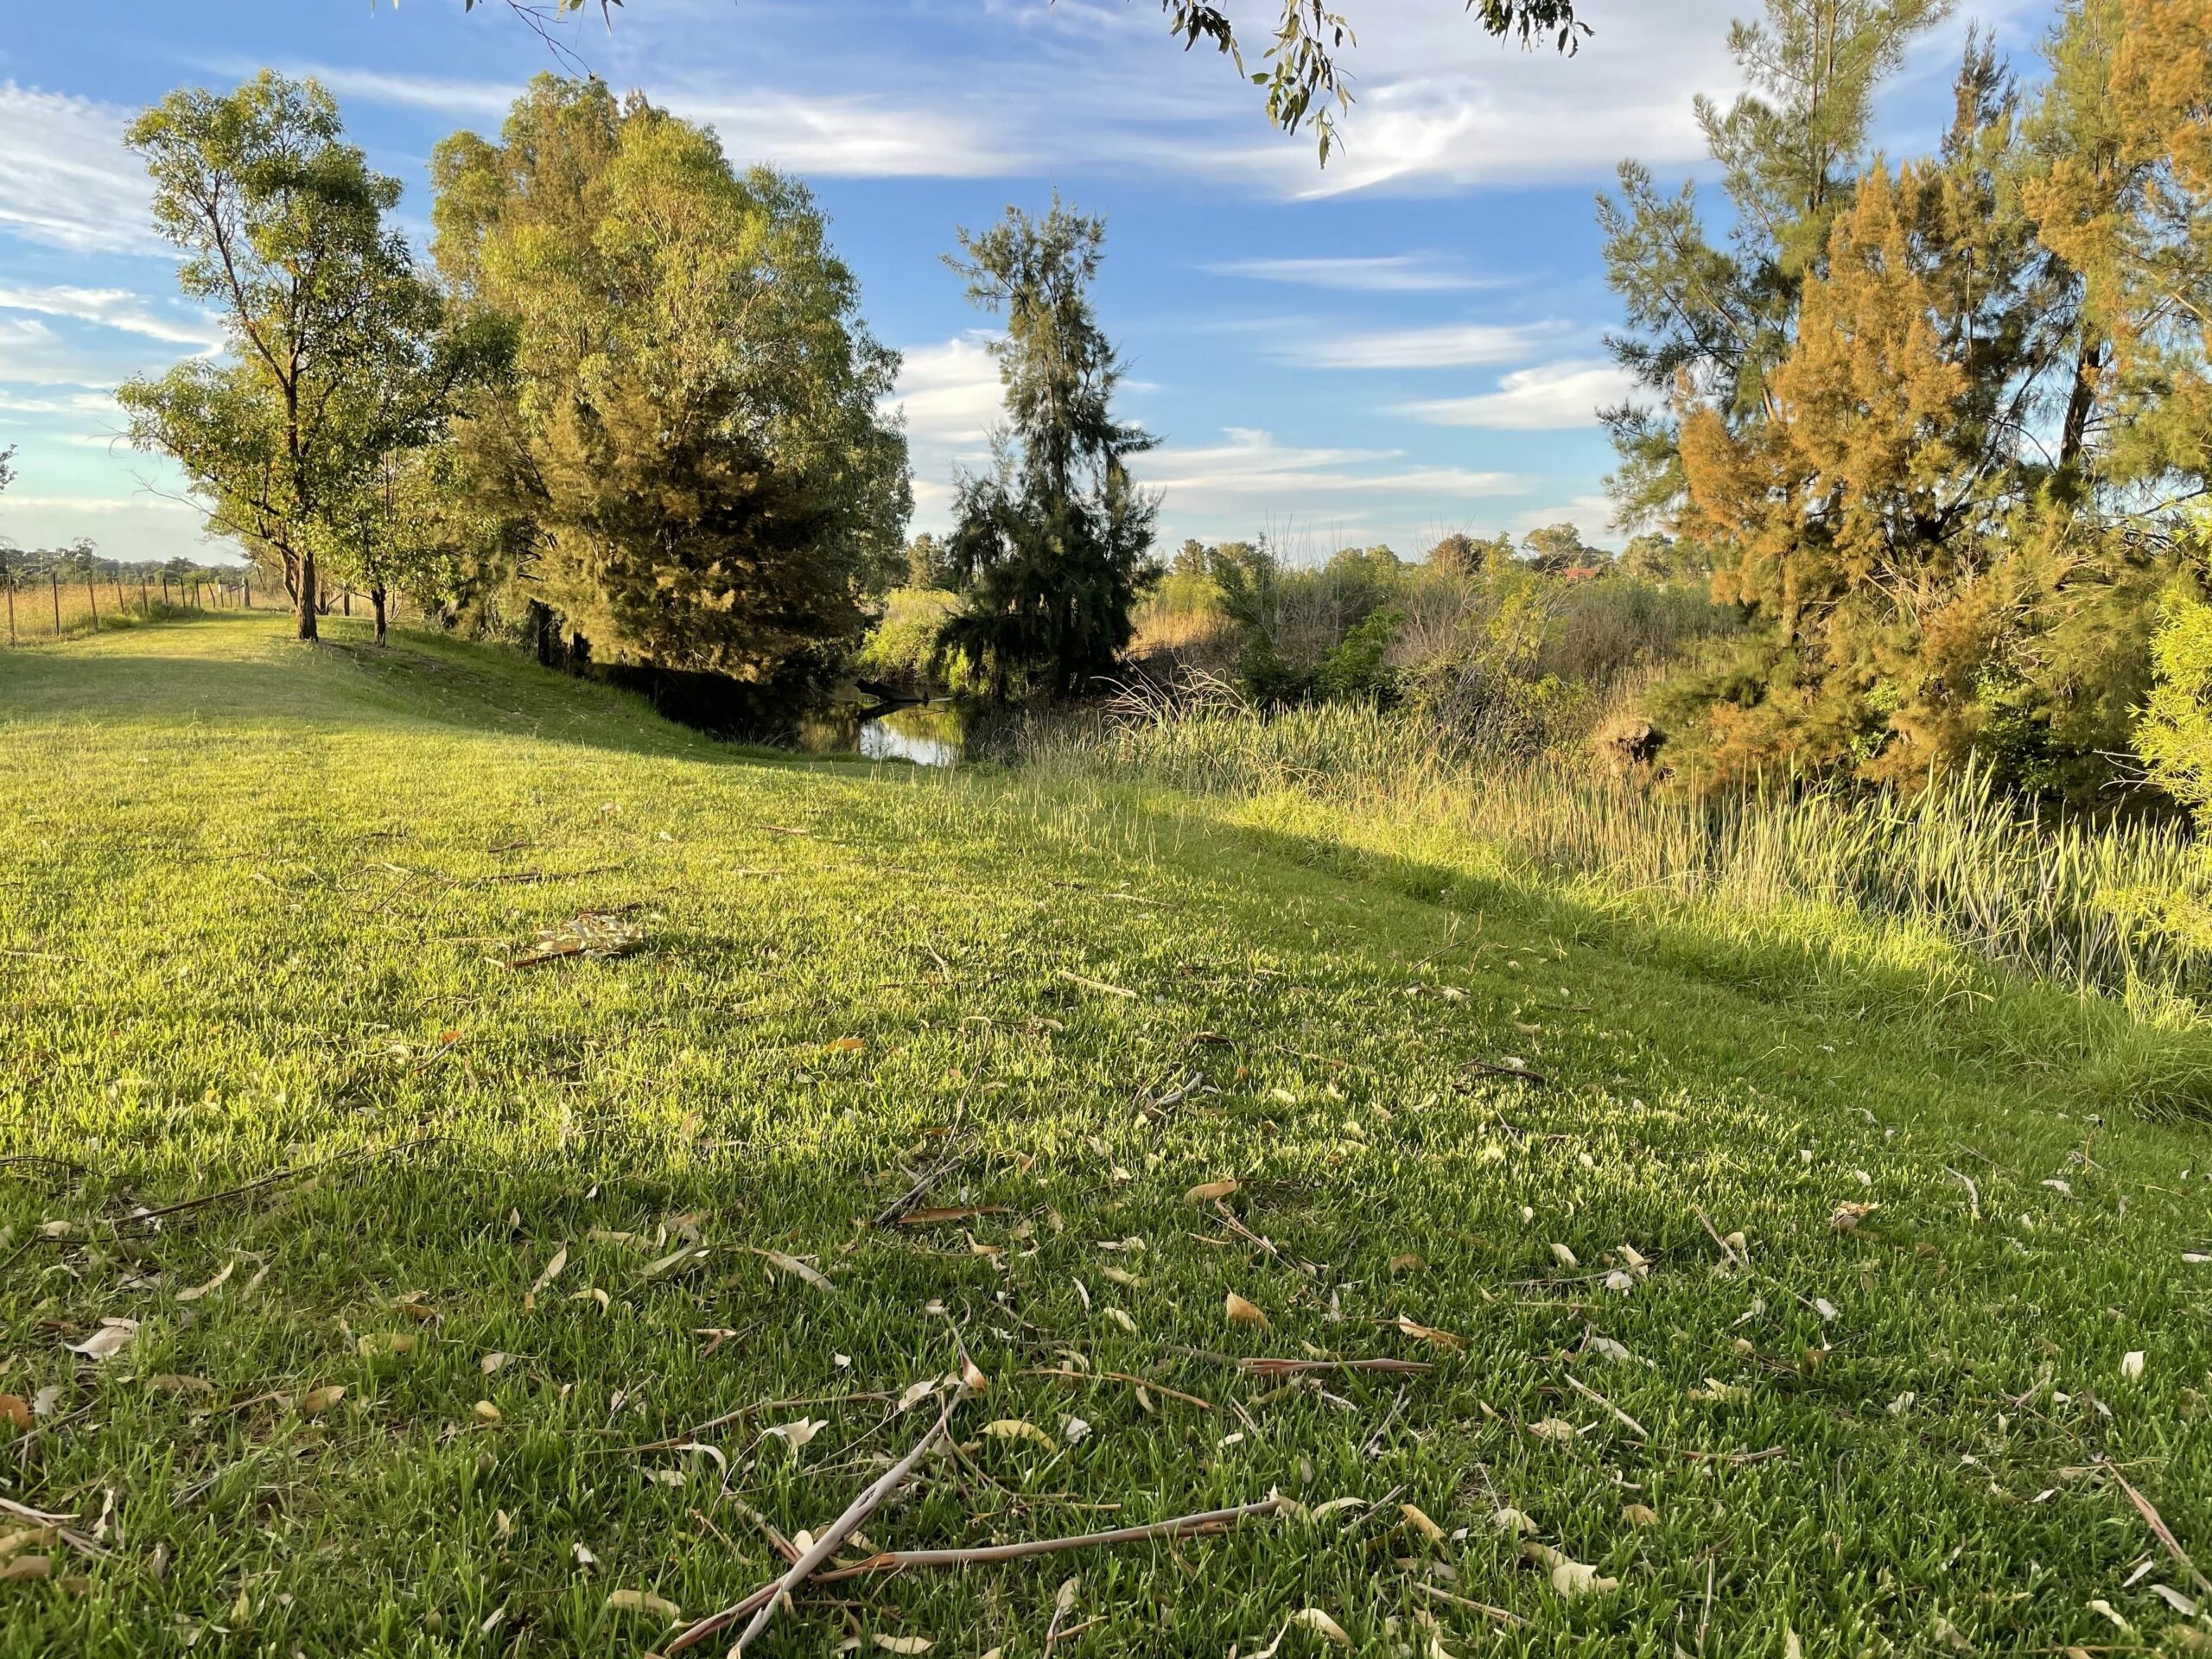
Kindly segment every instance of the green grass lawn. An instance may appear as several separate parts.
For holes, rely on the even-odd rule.
[[[1554,893],[1159,793],[721,748],[501,654],[230,616],[0,654],[0,1499],[70,1519],[63,1537],[0,1513],[0,1654],[645,1654],[780,1571],[764,1523],[818,1532],[935,1421],[901,1396],[956,1367],[961,1341],[991,1382],[922,1475],[861,1530],[880,1549],[990,1544],[1129,1525],[1265,1498],[1306,1508],[1217,1536],[849,1581],[801,1595],[752,1652],[1948,1654],[2176,1649],[2212,1567],[2205,1131],[2152,1122],[1977,1039],[1932,1046],[1892,970],[1859,1006],[1706,970],[1678,941]],[[581,912],[628,953],[515,964]],[[1237,1358],[1421,1360],[1418,1372],[1255,1373]],[[925,1210],[983,1212],[884,1228],[874,1218],[936,1171]]]

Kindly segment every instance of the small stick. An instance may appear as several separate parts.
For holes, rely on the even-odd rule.
[[[1215,1409],[1211,1402],[1196,1395],[1182,1392],[1147,1378],[1116,1371],[1084,1372],[1068,1368],[1035,1368],[1024,1371],[1022,1375],[1054,1377],[1074,1382],[1111,1380],[1127,1383],[1208,1411]]]
[[[1527,1620],[1508,1610],[1448,1592],[1435,1586],[1416,1581],[1414,1586],[1424,1593],[1457,1607],[1479,1613],[1510,1628],[1525,1626]]]
[[[232,1198],[245,1196],[283,1181],[346,1162],[376,1154],[397,1155],[432,1141],[437,1137],[427,1135],[391,1148],[361,1147],[312,1163],[289,1167],[234,1187],[151,1210],[142,1210],[121,1218],[116,1224],[118,1230],[127,1224],[143,1227],[144,1224],[191,1211]]]
[[[2183,1568],[2201,1589],[2212,1593],[2212,1583],[2195,1565],[2159,1513],[2145,1497],[2122,1475],[2117,1467],[2107,1461],[2103,1465],[2120,1485],[2149,1527],[2177,1563]]]
[[[1294,1375],[1314,1371],[1368,1371],[1396,1374],[1423,1374],[1433,1369],[1430,1363],[1390,1358],[1336,1360],[1309,1360],[1264,1357],[1237,1359],[1238,1367],[1250,1375],[1265,1376]]]
[[[1135,991],[1083,976],[1065,969],[1057,970],[1058,977],[1084,988],[1101,994],[1129,1000],[1138,1000],[1139,994]]]
[[[1572,1389],[1606,1410],[1622,1425],[1648,1442],[1650,1438],[1649,1432],[1632,1417],[1570,1373],[1564,1378]]]
[[[1245,1521],[1285,1512],[1294,1507],[1291,1501],[1278,1495],[1251,1504],[1178,1517],[1168,1521],[1090,1534],[978,1548],[883,1552],[852,1565],[815,1573],[808,1582],[826,1586],[864,1575],[922,1568],[957,1569],[1083,1548],[1227,1531]],[[760,1587],[738,1604],[687,1629],[663,1650],[671,1657],[763,1605],[772,1605],[780,1582]]]
[[[676,1449],[686,1446],[708,1432],[762,1412],[819,1405],[889,1402],[899,1396],[887,1391],[825,1395],[785,1399],[747,1405],[697,1425],[684,1434],[670,1440],[626,1448],[632,1453]]]
[[[880,1229],[896,1224],[906,1213],[918,1205],[920,1199],[942,1176],[969,1156],[968,1148],[963,1147],[950,1151],[916,1181],[900,1198],[875,1217],[873,1224]]]
[[[1528,1068],[1502,1065],[1479,1059],[1471,1059],[1462,1063],[1459,1070],[1474,1071],[1479,1074],[1512,1078],[1540,1085],[1549,1083],[1548,1076]]]
[[[863,1491],[783,1576],[770,1586],[729,1652],[737,1656],[769,1622],[779,1603],[817,1572],[837,1548],[909,1476],[924,1458],[948,1432],[952,1413],[970,1391],[965,1379],[957,1383],[934,1425],[900,1460]],[[691,1625],[666,1651],[673,1656],[737,1617],[734,1611],[726,1621],[721,1614]]]

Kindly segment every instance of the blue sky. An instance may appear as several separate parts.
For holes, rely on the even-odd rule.
[[[590,70],[715,128],[734,161],[777,163],[814,187],[879,336],[906,354],[900,389],[914,461],[918,529],[942,527],[956,467],[982,455],[998,398],[982,327],[938,256],[1009,202],[1041,208],[1053,190],[1109,221],[1098,308],[1130,363],[1126,410],[1164,439],[1145,462],[1170,540],[1272,535],[1300,556],[1382,540],[1411,556],[1449,530],[1513,531],[1570,518],[1593,540],[1616,544],[1601,487],[1611,454],[1592,410],[1618,394],[1601,341],[1617,311],[1604,283],[1591,204],[1623,156],[1644,159],[1667,181],[1703,173],[1690,99],[1735,90],[1724,35],[1747,0],[1586,0],[1594,35],[1573,60],[1491,42],[1452,0],[1353,0],[1355,108],[1343,121],[1344,151],[1319,170],[1310,137],[1274,135],[1224,60],[1172,46],[1151,0],[633,0],[607,30],[593,14],[559,35]],[[19,481],[0,500],[0,533],[29,547],[87,535],[116,556],[210,556],[173,471],[118,444],[112,385],[217,343],[211,321],[175,297],[173,255],[151,233],[142,179],[119,138],[130,113],[179,84],[228,85],[263,65],[321,77],[339,98],[352,137],[405,185],[404,224],[424,233],[429,149],[456,127],[493,131],[520,83],[553,63],[549,48],[496,1],[467,16],[459,0],[100,0],[97,7],[20,6],[0,40],[0,444],[18,444]],[[1897,155],[1932,144],[1965,17],[1929,39],[1883,104],[1878,134]],[[2027,0],[1980,10],[2025,71],[2049,9]],[[1231,7],[1261,36],[1270,6]]]

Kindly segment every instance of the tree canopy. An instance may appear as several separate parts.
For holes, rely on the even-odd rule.
[[[466,132],[442,143],[434,158],[435,261],[461,308],[512,334],[512,376],[475,398],[457,429],[474,494],[487,517],[504,517],[515,577],[598,657],[761,680],[795,666],[811,650],[858,636],[863,599],[892,585],[904,569],[903,526],[912,507],[903,432],[879,408],[895,380],[899,359],[876,341],[859,315],[857,283],[829,247],[826,224],[802,185],[763,168],[737,174],[710,133],[634,96],[619,101],[601,82],[540,76],[515,105],[498,143]]]

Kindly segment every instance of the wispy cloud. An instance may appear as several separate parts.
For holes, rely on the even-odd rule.
[[[1293,506],[1298,499],[1322,495],[1383,493],[1459,499],[1521,493],[1526,480],[1508,473],[1445,467],[1408,466],[1401,451],[1281,445],[1267,430],[1228,428],[1220,445],[1185,448],[1165,447],[1133,461],[1132,467],[1144,483],[1165,493],[1170,512],[1230,497],[1247,504],[1259,498]]]
[[[1373,370],[1442,367],[1504,362],[1524,358],[1567,331],[1569,325],[1557,321],[1516,325],[1466,323],[1334,334],[1320,332],[1280,340],[1268,347],[1268,355],[1303,366],[1348,370]]]
[[[206,351],[219,348],[225,338],[219,321],[205,313],[181,316],[159,314],[141,296],[122,289],[93,289],[67,286],[22,287],[0,284],[0,310],[28,312],[74,320]]]
[[[1427,255],[1402,254],[1370,257],[1262,258],[1217,263],[1202,267],[1211,274],[1335,289],[1371,292],[1414,292],[1457,290],[1505,285],[1510,279],[1471,276],[1445,266]]]
[[[123,142],[130,113],[112,105],[22,86],[0,81],[0,229],[28,240],[75,251],[151,251],[161,246],[151,225],[146,176]]]
[[[1598,409],[1621,402],[1636,391],[1636,381],[1620,366],[1601,359],[1566,360],[1515,371],[1501,378],[1497,391],[1460,397],[1414,402],[1400,405],[1395,412],[1433,424],[1511,430],[1550,430],[1596,426]]]
[[[1002,416],[1002,391],[997,362],[988,351],[988,335],[976,333],[904,352],[900,376],[887,404],[904,410],[911,443],[944,448],[979,448]]]

